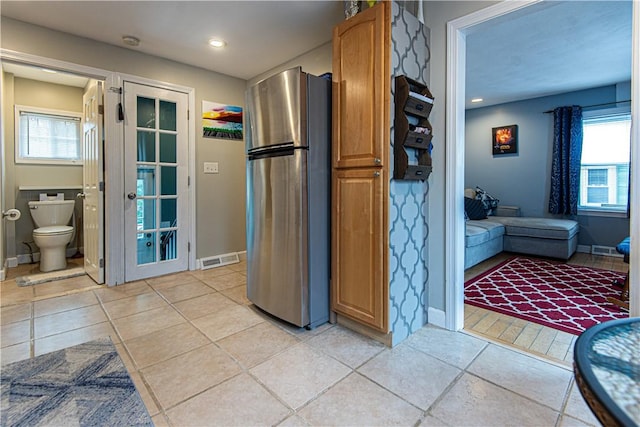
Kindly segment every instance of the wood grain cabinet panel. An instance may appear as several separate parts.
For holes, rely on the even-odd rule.
[[[334,208],[332,219],[333,223],[332,272],[332,304],[335,311],[383,332],[387,332],[388,326],[387,317],[388,295],[386,248],[388,244],[388,234],[385,230],[386,218],[387,185],[388,177],[384,171],[378,168],[361,168],[353,169],[337,170],[334,174],[333,186]]]
[[[390,5],[383,2],[336,26],[333,35],[333,99],[334,139],[333,167],[338,168],[383,166],[387,160],[389,126],[390,84],[389,48],[390,44]]]

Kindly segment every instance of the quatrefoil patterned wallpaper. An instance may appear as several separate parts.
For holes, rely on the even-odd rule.
[[[389,320],[392,332],[392,346],[397,344],[415,332],[427,323],[429,273],[427,266],[427,241],[429,230],[427,222],[429,181],[390,180],[389,230],[390,257],[389,261],[390,293]],[[416,17],[401,7],[395,0],[392,4],[392,75],[391,132],[390,165],[393,165],[394,121],[395,76],[404,75],[419,82],[429,85],[429,63],[430,59],[429,40],[430,33],[428,28],[419,22]],[[438,148],[434,137],[434,150]],[[414,155],[413,163],[418,162]]]

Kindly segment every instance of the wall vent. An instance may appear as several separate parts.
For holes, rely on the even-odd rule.
[[[596,255],[610,256],[617,257],[623,257],[623,255],[618,253],[615,248],[615,247],[596,245],[592,245],[591,250],[591,254]]]
[[[231,253],[229,254],[225,254],[204,258],[201,259],[201,270],[203,270],[221,266],[237,263],[239,262],[239,258],[237,253]]]

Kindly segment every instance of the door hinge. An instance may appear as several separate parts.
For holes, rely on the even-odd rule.
[[[104,259],[100,259],[99,262],[99,266],[100,268],[104,268]]]
[[[103,191],[104,193],[105,189],[105,185],[104,181],[100,181],[102,182],[99,182],[99,191]]]
[[[190,176],[188,176],[187,179],[187,186],[190,186]]]
[[[190,111],[188,108],[187,113],[187,120],[191,119],[190,118]]]
[[[98,105],[98,113],[99,115],[103,115],[104,113],[104,105]]]
[[[189,253],[190,251],[190,242],[187,243],[187,249]]]

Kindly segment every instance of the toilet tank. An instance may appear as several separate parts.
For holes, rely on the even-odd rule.
[[[29,201],[28,204],[31,215],[37,227],[42,227],[58,225],[67,225],[71,219],[75,204],[75,200],[47,200],[45,201]]]

